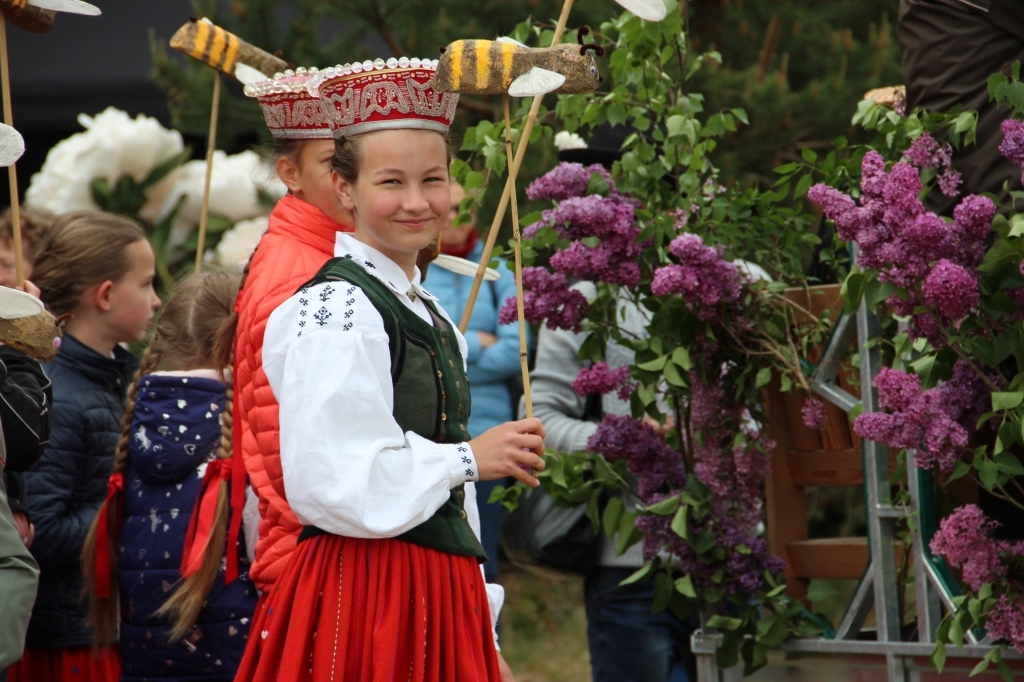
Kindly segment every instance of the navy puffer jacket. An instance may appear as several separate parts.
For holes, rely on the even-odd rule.
[[[26,472],[27,509],[37,531],[31,550],[41,569],[39,589],[27,635],[26,647],[48,649],[86,647],[91,645],[91,633],[84,623],[85,611],[81,598],[83,586],[80,557],[86,534],[106,496],[106,482],[112,470],[126,390],[136,363],[134,356],[119,347],[115,348],[113,358],[104,356],[65,333],[60,351],[44,369],[52,382],[53,394],[50,440],[40,460]]]
[[[152,617],[179,581],[184,542],[208,460],[217,453],[221,432],[219,419],[226,401],[224,384],[199,372],[149,375],[142,377],[131,431],[130,460],[124,479],[125,491],[118,554],[121,613],[120,637],[122,682],[156,679],[231,681],[244,651],[258,592],[247,575],[248,565],[242,540],[238,545],[240,578],[225,586],[223,564],[193,631],[184,641],[169,643],[167,621]]]

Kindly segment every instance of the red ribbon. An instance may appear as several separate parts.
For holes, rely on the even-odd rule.
[[[112,595],[111,574],[111,568],[109,560],[111,542],[116,542],[120,526],[120,507],[114,531],[112,537],[109,531],[109,507],[116,496],[122,495],[124,488],[124,480],[122,472],[116,472],[109,477],[107,485],[107,496],[98,513],[96,550],[95,551],[95,594],[101,598],[108,598]]]
[[[182,556],[181,573],[187,579],[201,567],[204,554],[211,538],[219,493],[220,482],[230,479],[231,469],[224,460],[216,458],[208,462],[199,493],[189,524]]]

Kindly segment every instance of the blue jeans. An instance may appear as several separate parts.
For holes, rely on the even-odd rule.
[[[507,486],[508,480],[476,482],[477,498],[481,524],[481,543],[489,559],[484,565],[485,580],[490,583],[497,583],[500,546],[499,541],[499,531],[500,521],[504,508],[500,503],[489,503],[488,501],[492,492],[497,485],[502,484]]]
[[[593,682],[696,682],[695,665],[690,649],[690,636],[696,627],[696,619],[681,620],[668,609],[652,615],[653,583],[649,580],[624,586],[618,584],[633,573],[633,569],[598,567],[585,579],[585,598],[588,638]]]

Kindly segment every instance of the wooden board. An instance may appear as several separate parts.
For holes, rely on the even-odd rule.
[[[861,577],[868,563],[869,551],[866,537],[849,537],[802,540],[788,543],[786,548],[793,573],[796,577],[804,579],[816,578],[827,579],[857,579]],[[896,561],[897,567],[902,562],[903,546],[899,541],[896,545]]]

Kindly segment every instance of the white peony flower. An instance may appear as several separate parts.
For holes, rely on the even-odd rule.
[[[140,115],[133,119],[123,111],[110,107],[94,117],[80,113],[78,120],[85,130],[60,142],[50,150],[41,170],[33,176],[25,197],[26,205],[46,209],[58,214],[75,210],[98,209],[91,196],[90,183],[97,178],[104,178],[113,186],[122,176],[129,175],[139,183],[157,166],[182,151],[184,146],[180,133],[164,128],[156,119]],[[170,177],[146,191],[149,203],[155,203],[171,183]]]
[[[553,141],[555,146],[559,151],[563,151],[577,149],[584,149],[589,146],[578,134],[562,131],[555,134]]]
[[[246,151],[230,156],[218,149],[214,154],[209,207],[209,212],[235,222],[267,214],[270,208],[260,202],[258,192],[262,189],[275,198],[284,195],[283,185],[254,151]],[[174,184],[165,195],[163,204],[157,214],[158,221],[169,215],[183,196],[184,200],[173,221],[171,244],[181,243],[198,223],[201,210],[206,170],[205,160],[194,160],[186,163],[174,173]],[[270,181],[271,176],[276,183]]]
[[[269,217],[259,217],[238,222],[223,234],[216,248],[216,262],[225,267],[235,272],[241,273],[244,269],[262,236],[268,228]]]

